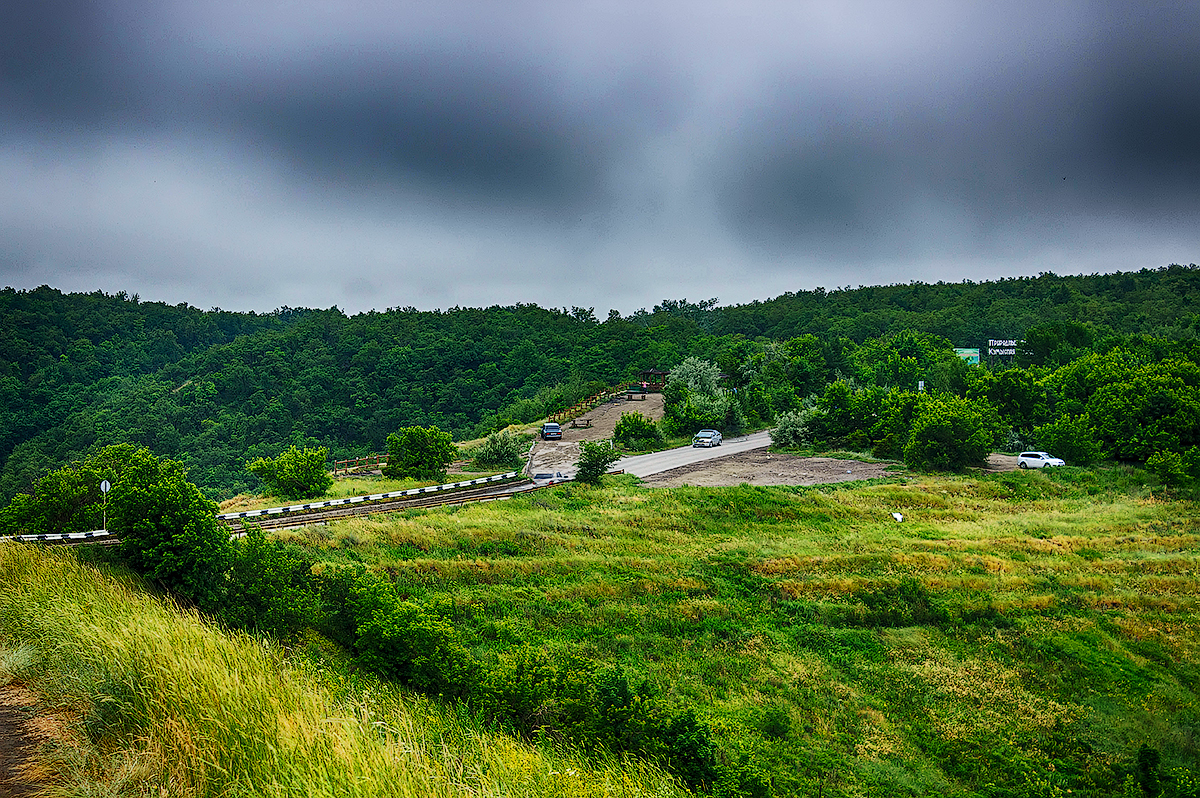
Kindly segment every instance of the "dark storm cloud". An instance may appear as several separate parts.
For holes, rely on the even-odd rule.
[[[1185,4],[719,3],[490,4],[465,2],[280,4],[154,0],[52,0],[2,5],[0,23],[0,283],[44,281],[70,289],[100,287],[225,306],[459,304],[526,301],[635,308],[668,296],[703,295],[737,302],[821,284],[1062,271],[1110,270],[1194,261],[1200,240],[1200,11]]]
[[[1200,26],[1195,9],[1154,11],[1133,22],[1115,11],[1084,20],[1083,36],[1033,60],[1003,59],[994,73],[959,74],[970,63],[930,63],[929,81],[914,88],[879,74],[873,86],[879,94],[867,107],[856,92],[809,93],[801,83],[777,91],[759,121],[737,129],[719,156],[722,211],[747,241],[777,252],[803,244],[831,255],[859,256],[942,249],[948,242],[951,250],[977,248],[982,239],[1043,235],[1086,216],[1119,216],[1152,223],[1161,213],[1193,213],[1200,205],[1200,51],[1191,45]],[[1015,54],[1025,44],[1020,27],[995,33]]]

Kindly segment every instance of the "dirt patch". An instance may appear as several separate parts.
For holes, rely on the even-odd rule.
[[[886,463],[875,463],[819,457],[804,457],[759,449],[704,461],[670,470],[643,478],[643,484],[652,487],[675,487],[683,485],[711,487],[732,486],[744,483],[755,485],[811,485],[877,478],[889,475],[896,466]]]
[[[1007,471],[1013,471],[1018,469],[1017,462],[1018,458],[1016,455],[994,454],[989,455],[986,466],[981,469],[984,473],[995,473]]]
[[[37,713],[37,697],[26,689],[18,685],[0,686],[0,798],[23,798],[37,794],[48,786],[37,769],[35,757],[40,747],[60,738],[58,724]]]
[[[602,440],[611,438],[622,413],[637,412],[655,421],[661,420],[663,413],[663,396],[659,393],[648,393],[644,400],[621,400],[605,403],[584,414],[575,423],[581,425],[590,422],[590,426],[572,426],[572,422],[562,423],[563,437],[561,441],[536,441],[529,473],[560,471],[573,474],[575,462],[579,459],[579,442],[586,440]]]

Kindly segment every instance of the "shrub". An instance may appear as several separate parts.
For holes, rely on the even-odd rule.
[[[274,459],[261,457],[246,464],[246,470],[261,479],[270,494],[289,500],[311,499],[324,495],[332,486],[333,480],[326,468],[328,450],[323,447],[316,449],[299,449],[294,445]]]
[[[416,426],[404,428],[388,436],[388,464],[382,471],[383,475],[393,478],[442,479],[446,477],[446,466],[454,459],[456,452],[451,435],[435,426],[424,428]]]
[[[1075,416],[1065,415],[1047,424],[1037,427],[1033,431],[1033,439],[1037,445],[1072,465],[1088,465],[1098,460],[1102,453],[1102,446],[1092,427],[1088,413]]]
[[[815,411],[811,409],[782,413],[777,418],[776,426],[769,432],[773,445],[783,448],[804,448],[813,445],[813,434],[808,424]]]
[[[588,484],[599,484],[601,478],[611,465],[622,457],[620,451],[603,442],[582,441],[580,445],[581,449],[580,459],[576,463],[576,480]]]
[[[282,637],[314,623],[318,604],[317,598],[310,586],[310,563],[290,552],[278,541],[268,540],[261,530],[253,526],[246,536],[235,542],[230,558],[225,599],[219,611],[220,618],[230,625],[239,628],[259,631]]]
[[[457,696],[466,692],[469,676],[469,656],[458,640],[452,624],[411,601],[396,601],[393,596],[392,601],[384,601],[358,627],[359,662],[368,669],[384,677],[396,680],[415,689],[434,695]]]
[[[1146,469],[1156,476],[1163,484],[1172,487],[1187,487],[1200,479],[1200,448],[1194,446],[1182,454],[1171,451],[1158,451],[1147,460]]]
[[[616,426],[613,437],[613,441],[631,450],[643,450],[650,449],[662,444],[664,440],[663,433],[653,421],[637,412],[627,412],[622,414]]]
[[[693,791],[706,790],[718,777],[718,768],[714,747],[707,727],[697,720],[693,711],[689,709],[675,717],[664,732],[663,737],[667,767],[674,773]]]
[[[121,554],[134,570],[154,580],[177,596],[204,609],[218,607],[223,595],[225,570],[229,561],[230,545],[228,530],[216,520],[217,504],[205,497],[196,486],[186,480],[186,469],[174,460],[158,460],[148,449],[125,446],[108,448],[102,455],[119,447],[120,472],[113,480],[108,502],[109,529],[121,537]]]
[[[927,470],[962,470],[965,466],[981,463],[994,448],[1002,429],[1000,420],[994,408],[981,402],[944,394],[927,397],[920,403],[909,440],[903,451],[905,464],[912,468]]]
[[[501,431],[489,435],[482,445],[474,452],[474,462],[477,467],[482,469],[497,468],[516,468],[520,466],[524,449],[523,440],[509,431]]]

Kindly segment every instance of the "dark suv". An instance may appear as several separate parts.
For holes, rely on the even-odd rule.
[[[550,422],[542,425],[540,436],[543,440],[560,439],[562,438],[562,433],[560,425],[558,423]]]

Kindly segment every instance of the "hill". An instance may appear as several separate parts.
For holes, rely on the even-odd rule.
[[[812,337],[791,352],[786,390],[801,399],[819,392],[831,379],[863,371],[854,354],[877,338],[913,332],[938,336],[945,346],[978,346],[991,337],[1020,338],[1037,331],[1041,363],[1058,347],[1058,364],[1087,352],[1110,350],[1137,336],[1192,342],[1200,333],[1200,268],[1171,265],[1165,269],[1082,277],[1043,276],[982,283],[918,284],[800,292],[746,305],[720,307],[713,301],[666,300],[649,311],[598,320],[591,309],[545,309],[530,305],[437,311],[394,309],[349,316],[337,310],[280,309],[270,314],[236,313],[146,302],[124,294],[64,294],[48,287],[0,294],[0,500],[29,489],[36,477],[101,445],[131,441],[185,462],[196,481],[213,496],[227,497],[255,486],[242,467],[248,459],[276,454],[291,444],[327,446],[336,458],[383,450],[387,434],[403,426],[436,424],[461,439],[475,437],[515,421],[530,422],[649,368],[668,370],[693,355],[717,362],[736,388],[752,387],[745,373],[763,371],[765,344]],[[765,422],[795,402],[761,402],[747,411]]]

